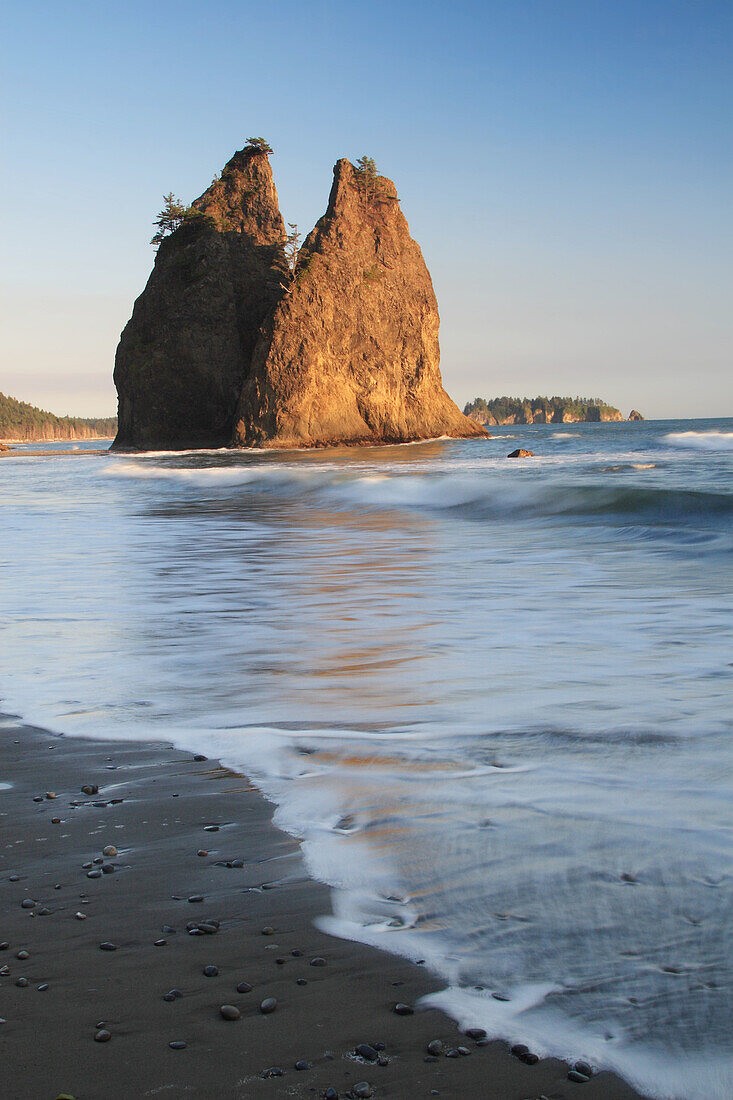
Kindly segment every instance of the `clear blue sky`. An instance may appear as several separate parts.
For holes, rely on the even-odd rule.
[[[3,180],[3,332],[0,389],[60,413],[109,414],[116,406],[111,374],[117,338],[152,267],[151,223],[169,189],[191,201],[248,136],[264,135],[276,149],[272,161],[285,218],[308,230],[325,208],[334,160],[368,153],[397,184],[407,218],[431,269],[441,309],[442,368],[446,388],[461,403],[476,395],[576,393],[603,396],[627,413],[633,404],[649,416],[733,415],[731,353],[731,74],[733,6],[728,0],[457,0],[309,0],[89,3],[30,2],[6,6],[2,27],[4,130]]]

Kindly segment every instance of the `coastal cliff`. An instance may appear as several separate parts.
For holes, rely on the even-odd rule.
[[[439,369],[438,310],[430,276],[418,245],[411,237],[392,182],[343,159],[337,163],[327,212],[308,236],[291,272],[285,254],[286,235],[263,139],[252,140],[230,160],[222,174],[186,212],[180,225],[161,241],[152,274],[120,339],[114,375],[119,397],[119,431],[114,446],[119,449],[208,447],[213,446],[301,447],[343,444],[403,442],[440,436],[485,437],[484,427],[464,416],[443,389]]]
[[[211,186],[193,203],[189,215],[171,235],[162,240],[150,278],[121,337],[116,356],[114,377],[119,399],[119,429],[115,448],[176,448],[224,446],[230,443],[234,417],[261,325],[283,292],[285,231],[268,156],[256,148],[237,151]]]
[[[477,398],[465,406],[463,413],[481,425],[493,425],[547,423],[612,422],[624,420],[620,410],[598,399],[553,397],[519,398],[500,397],[488,401],[482,398]]]
[[[7,449],[2,447],[2,441],[17,442],[28,442],[75,441],[110,438],[114,436],[117,429],[117,422],[115,418],[82,418],[65,416],[61,417],[22,401],[0,393],[0,450]]]

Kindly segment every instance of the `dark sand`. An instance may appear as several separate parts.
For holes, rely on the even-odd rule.
[[[0,780],[13,786],[0,792],[0,941],[9,941],[0,958],[10,971],[0,981],[0,1095],[11,1100],[52,1100],[64,1093],[78,1100],[155,1097],[320,1097],[331,1086],[343,1099],[357,1082],[369,1081],[375,1097],[461,1097],[506,1100],[579,1098],[583,1100],[631,1100],[639,1094],[606,1072],[581,1085],[567,1080],[568,1067],[555,1059],[524,1066],[500,1042],[480,1046],[460,1034],[452,1021],[434,1010],[399,1017],[392,1009],[397,1000],[412,1004],[439,985],[427,971],[386,953],[326,936],[313,927],[313,917],[330,911],[329,889],[306,878],[297,843],[271,825],[271,807],[245,780],[211,763],[161,744],[99,742],[62,738],[6,720],[0,724]],[[116,845],[115,872],[90,880],[82,865]],[[364,1064],[352,1054],[358,1043],[384,1043],[387,1065]],[[450,1049],[465,1044],[471,1055],[426,1061],[426,1044],[437,1037]],[[208,917],[221,921],[218,934],[190,936],[185,923]],[[242,1018],[225,1022],[218,1010],[223,1003],[237,1006]],[[258,1007],[265,997],[277,997],[277,1011],[263,1016]],[[102,1022],[113,1038],[105,1043],[94,1042],[96,1025]],[[99,795],[87,798],[79,791],[84,783],[99,784]],[[217,867],[217,860],[243,858],[243,868]],[[184,995],[169,1004],[162,995],[175,987]],[[203,976],[206,965],[218,966],[218,977]],[[105,940],[118,945],[115,951],[99,950]],[[186,1049],[169,1049],[170,1041],[185,1041]],[[240,982],[252,984],[251,992],[237,993]],[[282,1076],[265,1076],[271,1067],[281,1067]],[[310,1067],[299,1072],[293,1066],[301,1059]],[[27,897],[37,902],[33,909],[20,905]],[[26,961],[15,958],[19,949],[30,952]],[[218,832],[203,831],[207,824],[220,824]],[[54,800],[32,801],[55,791]],[[320,955],[327,965],[310,965]]]

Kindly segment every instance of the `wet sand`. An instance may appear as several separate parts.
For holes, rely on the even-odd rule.
[[[330,1088],[341,1097],[371,1094],[354,1087],[366,1081],[374,1097],[479,1097],[488,1100],[602,1100],[634,1100],[639,1094],[610,1074],[600,1073],[584,1084],[568,1080],[568,1065],[549,1059],[526,1066],[498,1042],[479,1043],[461,1034],[453,1021],[433,1009],[397,1016],[394,1003],[413,1004],[440,985],[426,970],[391,955],[324,935],[312,925],[316,916],[330,912],[329,890],[306,877],[297,842],[272,826],[272,807],[240,776],[164,744],[101,742],[59,737],[6,718],[0,722],[0,943],[0,1011],[1,1094],[19,1100],[163,1097],[323,1097]],[[372,1045],[377,1063],[353,1054],[359,1043]],[[223,1020],[220,1006],[234,1005],[240,1018]],[[432,1059],[426,1044],[441,1039],[444,1052]],[[264,1015],[259,1007],[265,998],[276,998],[276,1010]],[[208,924],[209,931],[188,934],[189,922]],[[110,1033],[109,1041],[94,1041],[100,1029]],[[81,793],[87,784],[100,788],[94,795]],[[117,855],[101,855],[107,845],[117,849]],[[469,1053],[445,1057],[462,1045]],[[216,976],[204,976],[205,967],[217,967]],[[95,874],[112,863],[114,872]],[[175,988],[182,995],[163,1000]]]

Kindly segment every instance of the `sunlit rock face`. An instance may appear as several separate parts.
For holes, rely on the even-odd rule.
[[[328,208],[301,248],[293,283],[266,325],[255,352],[252,372],[243,389],[234,434],[235,444],[263,446],[307,446],[346,443],[398,442],[446,435],[465,437],[486,435],[485,428],[463,416],[443,389],[439,367],[439,315],[432,283],[418,244],[411,237],[392,181],[379,176],[368,191],[359,173],[347,159],[337,162]]]

